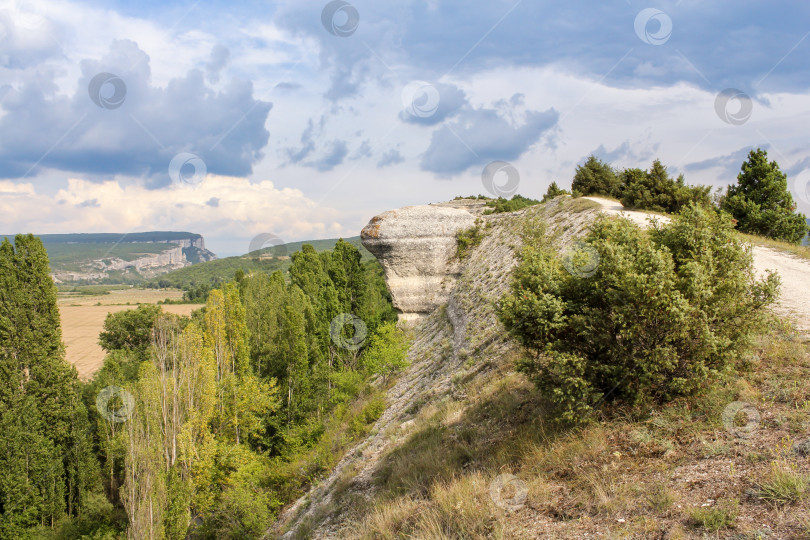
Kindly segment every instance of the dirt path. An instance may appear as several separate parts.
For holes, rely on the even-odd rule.
[[[781,294],[776,308],[776,312],[791,319],[796,325],[797,330],[805,337],[810,337],[810,261],[800,258],[788,253],[769,248],[758,246],[753,246],[755,272],[759,276],[765,275],[766,270],[774,270],[781,276],[782,282]],[[669,218],[644,212],[627,210],[617,201],[595,197],[584,197],[601,205],[604,212],[625,217],[644,227],[649,226],[651,219],[658,219],[664,222],[668,222]]]

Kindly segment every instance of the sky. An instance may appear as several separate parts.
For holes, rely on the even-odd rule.
[[[37,233],[187,231],[204,235],[208,248],[221,256],[246,253],[259,235],[290,241],[356,236],[373,215],[403,206],[436,202],[470,194],[542,196],[552,181],[568,188],[577,165],[593,154],[619,167],[646,167],[659,158],[673,175],[684,174],[687,183],[723,187],[733,182],[749,150],[762,147],[780,164],[801,211],[810,212],[810,2],[589,1],[499,0],[307,1],[78,1],[0,0],[0,231]]]

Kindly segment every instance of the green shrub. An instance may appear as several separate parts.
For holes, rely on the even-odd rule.
[[[546,192],[541,201],[543,203],[553,199],[561,195],[570,195],[571,193],[566,190],[559,188],[556,182],[552,182]]]
[[[738,239],[728,218],[691,204],[670,223],[646,232],[628,220],[600,218],[575,252],[562,257],[544,245],[526,244],[509,292],[499,303],[499,316],[507,328],[530,352],[518,366],[559,409],[561,419],[572,421],[581,420],[601,401],[623,400],[631,404],[669,400],[676,396],[694,393],[726,372],[741,355],[761,321],[763,309],[776,299],[779,278],[771,274],[759,282],[753,276],[753,261],[750,249]]]
[[[686,186],[683,175],[673,180],[669,175],[666,168],[659,160],[655,160],[648,171],[637,169],[626,169],[620,174],[621,182],[620,198],[623,205],[629,208],[644,209],[663,212],[675,213],[691,202],[703,205],[710,206],[710,186]]]
[[[457,251],[456,256],[462,260],[469,254],[469,251],[480,244],[484,237],[480,219],[476,219],[475,225],[468,229],[458,231],[456,235],[457,243]]]
[[[371,339],[368,347],[363,356],[362,364],[364,369],[371,374],[381,375],[384,379],[408,366],[407,353],[409,346],[409,342],[404,332],[390,321],[379,326]]]
[[[502,197],[495,199],[488,200],[486,205],[490,208],[483,213],[486,215],[497,213],[512,212],[531,206],[539,204],[542,201],[524,197],[520,195],[515,195],[510,199],[506,199]]]

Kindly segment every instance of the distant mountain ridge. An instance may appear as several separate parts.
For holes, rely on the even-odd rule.
[[[304,244],[310,245],[318,252],[332,250],[339,239],[327,239],[300,241],[265,247],[241,255],[222,258],[214,261],[188,268],[183,268],[151,280],[147,285],[151,287],[172,287],[188,290],[193,287],[204,286],[215,286],[225,281],[232,279],[236,271],[241,270],[246,273],[257,271],[271,273],[277,269],[286,273],[292,263],[291,256],[296,252],[301,250]],[[366,262],[375,260],[373,256],[362,244],[359,236],[342,239],[358,248],[361,255],[361,261]]]
[[[135,283],[195,264],[217,259],[216,255],[205,248],[204,238],[199,234],[187,232],[165,231],[153,231],[123,234],[111,233],[83,233],[34,235],[42,240],[50,260],[52,277],[56,283]],[[12,240],[14,235],[3,235]]]

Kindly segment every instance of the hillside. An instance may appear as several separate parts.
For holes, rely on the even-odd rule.
[[[305,244],[311,245],[319,252],[330,250],[334,247],[338,239],[326,239],[295,242],[264,248],[248,254],[223,258],[176,270],[168,273],[150,281],[148,286],[164,288],[169,287],[182,289],[188,291],[196,288],[213,286],[232,279],[235,273],[240,270],[246,273],[259,271],[269,273],[279,270],[286,273],[291,263],[290,257]],[[357,247],[361,254],[363,262],[373,261],[374,257],[362,246],[359,236],[345,239],[345,241]]]
[[[156,231],[150,232],[119,234],[115,233],[47,234],[38,236],[46,248],[51,266],[51,274],[56,283],[97,284],[136,283],[187,266],[216,259],[215,255],[206,249],[203,237],[198,234],[183,232]],[[4,235],[12,240],[14,235]]]
[[[807,335],[775,317],[765,333],[757,339],[746,371],[694,398],[675,400],[664,407],[633,411],[604,411],[598,422],[569,429],[553,422],[532,384],[514,366],[526,354],[500,323],[494,307],[509,287],[524,233],[541,219],[556,250],[564,253],[588,228],[605,208],[600,201],[558,198],[549,203],[508,214],[484,216],[478,202],[462,201],[388,212],[373,219],[364,231],[364,241],[380,258],[396,308],[411,327],[410,366],[387,389],[387,407],[367,438],[348,450],[330,474],[284,512],[278,525],[267,532],[266,538],[709,538],[810,538],[810,513],[806,501],[810,450],[810,365]],[[810,265],[781,253],[765,261],[761,250],[754,256],[758,268],[791,269],[787,290],[804,298],[794,281],[810,279]],[[461,257],[452,244],[469,221],[456,211],[468,211],[477,221],[477,240]],[[725,420],[726,411],[740,403],[755,408],[756,420],[737,424],[737,416]],[[624,215],[643,225],[648,221],[638,212]],[[808,318],[809,305],[790,315]],[[775,310],[785,316],[787,302]]]

